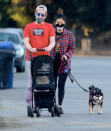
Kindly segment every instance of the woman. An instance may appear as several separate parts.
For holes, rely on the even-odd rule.
[[[54,61],[54,66],[55,82],[55,88],[57,88],[57,79],[58,81],[58,102],[60,109],[61,114],[64,114],[62,107],[62,105],[64,97],[65,89],[64,89],[68,73],[69,69],[70,71],[71,60],[71,56],[72,56],[74,52],[75,46],[74,36],[73,36],[72,32],[69,31],[64,28],[64,27],[66,23],[66,18],[63,13],[63,10],[61,9],[59,9],[57,15],[55,17],[54,22],[56,34],[56,43],[54,49],[52,49],[51,54],[52,57]],[[68,64],[64,64],[64,59],[66,60]]]

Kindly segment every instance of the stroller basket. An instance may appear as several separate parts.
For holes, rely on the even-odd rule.
[[[34,57],[32,62],[31,65],[32,76],[33,82],[33,88],[39,90],[49,90],[53,88],[54,88],[54,81],[53,68],[53,64],[52,60],[50,56],[44,56],[46,55],[42,56]]]
[[[51,58],[49,56],[43,55],[45,56],[34,57],[31,65],[32,69],[31,68],[32,74],[32,75],[37,74],[42,74],[49,73],[53,73],[53,64],[51,63],[53,63]]]
[[[54,85],[55,83],[54,84],[54,79],[53,75],[49,74],[51,75],[45,75],[41,74],[43,75],[38,75],[33,78],[33,85],[34,89],[41,90],[49,90],[55,87]]]

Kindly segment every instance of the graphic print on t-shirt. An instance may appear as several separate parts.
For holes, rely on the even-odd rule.
[[[40,36],[44,34],[44,30],[42,29],[34,29],[33,31],[33,35],[39,35]]]

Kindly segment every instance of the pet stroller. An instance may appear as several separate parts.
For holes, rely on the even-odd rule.
[[[60,117],[60,108],[56,105],[55,88],[55,82],[53,70],[53,62],[50,56],[46,55],[40,55],[32,58],[31,54],[30,52],[31,62],[31,66],[32,82],[32,106],[29,106],[27,109],[28,117],[34,117],[34,113],[36,113],[38,118],[39,116],[40,118],[40,111],[43,109],[48,109],[48,110],[51,114],[52,117],[56,116]],[[40,49],[39,51],[41,51]]]

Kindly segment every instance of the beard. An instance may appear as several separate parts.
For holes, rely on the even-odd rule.
[[[44,22],[45,19],[40,17],[41,18],[37,17],[36,20],[37,23],[40,24],[43,22]]]

